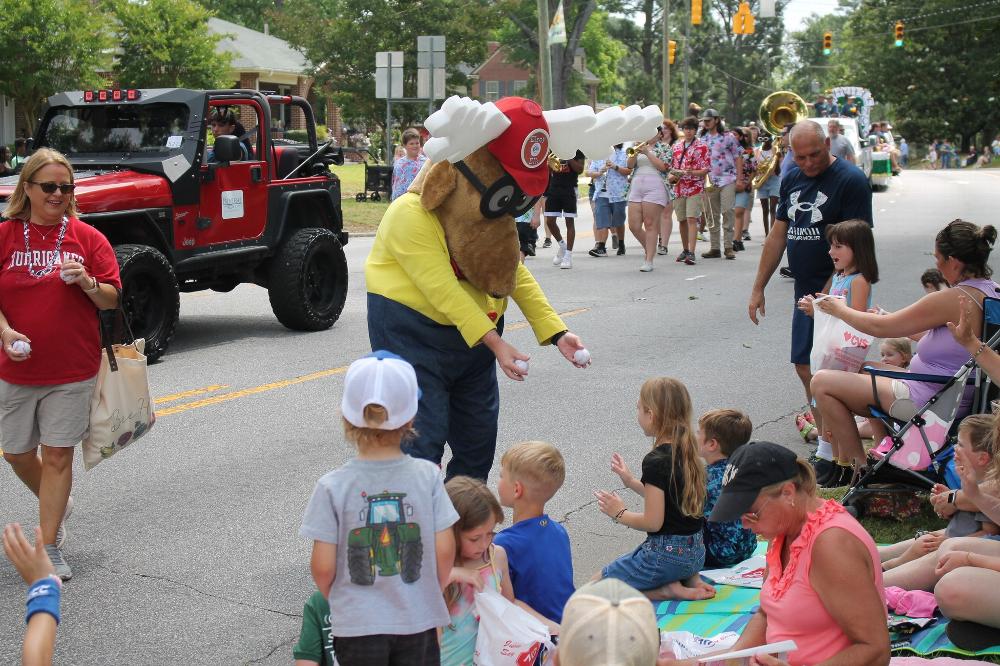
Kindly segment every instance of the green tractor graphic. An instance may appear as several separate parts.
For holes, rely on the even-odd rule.
[[[413,514],[412,506],[402,503],[406,493],[386,492],[366,497],[369,506],[360,512],[360,519],[366,526],[351,530],[348,540],[348,566],[351,582],[361,585],[374,585],[377,570],[380,576],[399,575],[404,583],[412,583],[419,579],[423,554],[419,523],[405,522],[405,517]]]

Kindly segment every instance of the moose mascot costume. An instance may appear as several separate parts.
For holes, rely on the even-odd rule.
[[[440,464],[446,441],[453,451],[446,476],[466,475],[486,480],[493,463],[498,429],[499,393],[495,364],[512,380],[524,380],[528,357],[501,338],[508,297],[516,301],[541,345],[555,345],[566,359],[581,369],[589,364],[589,354],[549,304],[534,277],[520,261],[518,236],[513,218],[531,209],[547,186],[549,153],[568,160],[578,149],[593,156],[611,154],[613,144],[653,134],[662,117],[657,107],[613,107],[596,114],[587,106],[545,112],[533,101],[513,96],[488,104],[452,96],[424,123],[431,136],[424,148],[429,159],[407,192],[391,204],[381,222],[365,268],[368,297],[368,327],[372,348],[395,352],[415,367],[421,393],[415,425],[417,436],[405,448],[409,454]]]

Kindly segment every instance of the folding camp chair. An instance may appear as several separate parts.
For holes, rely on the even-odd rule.
[[[891,371],[865,367],[871,378],[875,404],[869,407],[871,416],[882,422],[889,434],[869,455],[867,470],[854,483],[842,500],[844,506],[856,506],[859,499],[869,493],[927,491],[936,483],[946,483],[946,466],[953,456],[953,445],[957,430],[960,403],[967,386],[975,385],[974,414],[988,409],[990,392],[1000,393],[995,384],[977,370],[975,360],[969,359],[952,377]],[[941,389],[920,409],[908,400],[897,400],[891,407],[891,412],[879,403],[876,377],[942,384]],[[982,337],[995,350],[1000,344],[1000,299],[986,297],[983,302],[984,320]],[[872,488],[871,484],[880,484],[879,488]]]

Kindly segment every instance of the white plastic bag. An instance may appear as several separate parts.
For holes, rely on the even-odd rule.
[[[488,588],[483,592],[475,593],[475,601],[480,620],[473,662],[474,666],[532,666],[540,652],[545,649],[551,657],[554,648],[546,625],[496,592]]]
[[[869,349],[876,337],[861,332],[847,324],[842,320],[824,312],[815,304],[826,299],[837,298],[844,300],[841,296],[822,295],[814,300],[814,329],[810,365],[813,374],[822,369],[840,370],[852,373],[858,372],[863,364]]]

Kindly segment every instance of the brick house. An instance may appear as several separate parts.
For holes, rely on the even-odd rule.
[[[488,45],[488,58],[471,72],[469,96],[485,101],[494,101],[502,97],[516,95],[537,98],[537,92],[532,79],[537,79],[531,70],[510,59],[509,49],[492,40]],[[587,103],[595,108],[597,103],[597,88],[601,80],[586,68],[585,53],[582,48],[578,48],[575,56],[574,69],[581,74],[587,94]],[[533,85],[529,90],[529,82]]]

